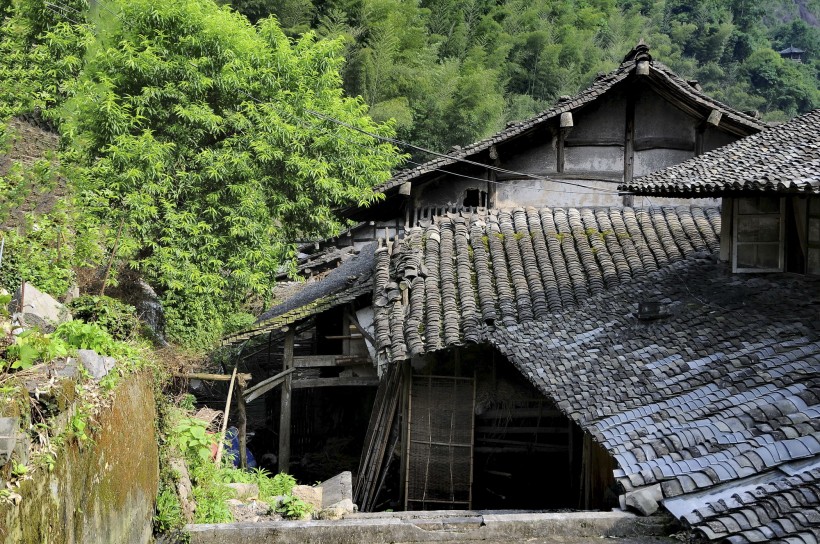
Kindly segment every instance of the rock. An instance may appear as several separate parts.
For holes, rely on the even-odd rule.
[[[15,448],[19,425],[19,418],[13,417],[2,417],[0,420],[0,466],[5,465],[9,460]]]
[[[152,287],[140,278],[134,283],[133,303],[143,323],[154,333],[156,342],[162,346],[168,345],[164,336],[165,330],[165,321],[164,310],[158,296]]]
[[[318,511],[322,509],[322,489],[319,487],[315,487],[303,485],[297,485],[292,490],[291,495],[310,505],[314,511]]]
[[[317,518],[321,520],[339,520],[344,518],[348,511],[343,508],[337,508],[325,508],[318,512]]]
[[[53,375],[57,377],[72,379],[76,378],[79,372],[77,360],[69,356],[64,363],[58,362],[53,364],[52,369]]]
[[[105,357],[92,350],[82,349],[77,351],[78,359],[83,366],[96,381],[100,380],[108,374],[110,370],[114,367],[116,360],[111,357]]]
[[[257,522],[264,517],[270,519],[271,509],[267,503],[260,501],[252,500],[246,503],[237,499],[230,499],[226,502],[231,512],[235,522]]]
[[[19,287],[10,305],[10,311],[19,310],[21,298],[23,302],[21,316],[22,322],[29,327],[36,327],[47,333],[52,332],[58,324],[73,319],[67,308],[49,295],[40,291],[30,283],[26,282],[22,290]]]
[[[78,286],[76,283],[71,285],[64,295],[63,298],[64,304],[68,304],[80,296],[80,291]]]
[[[659,507],[659,503],[663,498],[663,496],[660,484],[640,488],[625,494],[625,505],[634,509],[644,515],[650,515],[655,513]]]
[[[233,490],[235,498],[244,501],[257,498],[259,494],[259,489],[257,484],[243,483],[230,483],[226,486]]]
[[[352,473],[349,471],[344,471],[320,484],[321,492],[321,509],[328,509],[341,508],[347,512],[352,512],[356,509],[352,499]]]

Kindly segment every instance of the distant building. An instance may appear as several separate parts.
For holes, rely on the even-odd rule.
[[[782,58],[791,60],[797,62],[802,63],[805,51],[799,48],[793,46],[789,47],[778,52]]]

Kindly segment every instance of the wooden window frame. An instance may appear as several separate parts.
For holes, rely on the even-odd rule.
[[[769,197],[772,198],[779,198],[779,238],[778,242],[741,242],[741,244],[755,244],[759,245],[766,244],[778,244],[778,266],[774,268],[739,268],[737,264],[738,242],[737,238],[738,234],[738,222],[740,214],[740,201],[744,198],[768,198],[764,195],[754,197],[740,197],[733,200],[732,227],[732,269],[733,273],[762,273],[781,272],[784,270],[785,214],[785,198],[781,197]],[[742,214],[746,216],[768,216],[776,214],[772,213],[770,214]]]
[[[816,196],[808,196],[808,199],[806,209],[806,239],[807,243],[806,264],[805,274],[815,276],[820,275],[820,272],[809,272],[809,262],[811,254],[814,250],[820,253],[820,240],[816,241],[809,240],[811,220],[816,219],[820,220],[820,195]],[[812,204],[814,203],[816,210],[812,211]]]

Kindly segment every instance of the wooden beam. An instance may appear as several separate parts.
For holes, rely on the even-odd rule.
[[[565,147],[617,147],[621,148],[625,145],[623,139],[617,139],[609,137],[594,138],[586,137],[581,137],[577,138],[565,138],[564,143]]]
[[[475,430],[477,433],[502,434],[564,434],[568,432],[566,427],[524,427],[502,426],[476,426]]]
[[[665,137],[651,136],[649,137],[634,138],[633,143],[633,150],[638,151],[657,149],[669,149],[687,151],[694,151],[695,146],[693,141],[688,137]]]
[[[623,170],[611,171],[579,170],[564,171],[557,175],[555,171],[533,171],[525,173],[530,177],[523,177],[520,175],[502,174],[498,175],[498,181],[525,181],[538,180],[545,177],[552,178],[557,178],[563,180],[598,180],[613,181],[621,183],[623,178]]]
[[[294,356],[294,368],[313,368],[328,367],[351,366],[369,364],[371,363],[370,357],[364,356],[337,355],[313,355],[309,356]]]
[[[536,417],[540,416],[545,418],[552,417],[562,417],[563,415],[558,409],[552,408],[542,408],[534,407],[518,408],[513,407],[509,408],[489,409],[476,416],[478,420],[488,419],[502,418],[506,419],[513,418]]]
[[[281,384],[287,376],[291,374],[296,369],[290,368],[271,377],[244,391],[244,400],[247,404]]]
[[[181,373],[173,373],[173,377],[188,379],[197,379],[205,381],[230,381],[232,376],[228,374],[195,373],[189,373],[185,374]],[[243,384],[249,382],[252,378],[251,374],[244,373],[236,374],[236,379]]]
[[[378,386],[379,382],[378,377],[347,377],[325,378],[311,378],[293,381],[292,388],[296,389],[323,387],[339,387],[362,386]]]
[[[280,410],[279,441],[278,458],[279,462],[278,471],[286,473],[289,471],[290,446],[291,439],[292,379],[292,373],[287,373],[282,384]],[[283,371],[294,370],[294,346],[295,330],[288,330],[285,337],[283,357]]]
[[[565,151],[566,141],[565,139],[567,130],[559,128],[558,130],[556,146],[556,171],[560,173],[564,172],[565,164]]]
[[[719,126],[722,116],[722,112],[714,108],[710,113],[705,123],[715,126]]]
[[[623,176],[623,183],[629,183],[632,181],[634,170],[634,150],[635,128],[635,116],[636,90],[634,86],[627,95],[624,141],[624,156],[623,161],[624,165]],[[632,195],[623,195],[623,206],[632,206],[634,199]]]
[[[243,386],[238,384],[237,387],[237,402],[238,424],[238,436],[239,452],[240,468],[245,469],[247,468],[247,425],[246,404],[243,395]]]

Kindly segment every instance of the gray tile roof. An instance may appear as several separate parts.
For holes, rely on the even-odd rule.
[[[633,183],[622,185],[619,189],[641,195],[662,195],[692,197],[712,197],[736,194],[761,193],[789,193],[820,194],[820,109],[798,117],[788,123],[776,126],[684,162],[636,179]]]
[[[528,133],[567,112],[576,110],[596,100],[618,84],[633,76],[637,62],[649,59],[651,67],[649,77],[655,84],[660,85],[679,99],[708,115],[711,110],[719,110],[722,114],[722,122],[735,127],[741,134],[750,134],[762,130],[766,124],[751,116],[736,110],[706,95],[658,61],[651,60],[647,46],[640,44],[626,56],[621,65],[613,71],[596,79],[591,85],[572,98],[560,101],[549,109],[529,119],[513,124],[505,129],[487,138],[450,152],[447,157],[438,157],[419,166],[401,171],[385,183],[374,188],[379,192],[384,192],[397,187],[405,182],[435,171],[440,168],[457,163],[461,159],[475,160],[475,155],[488,150],[492,146]]]
[[[447,216],[424,228],[413,229],[391,257],[384,249],[376,255],[376,336],[382,356],[394,360],[468,342],[489,342],[572,419],[595,437],[618,461],[615,477],[628,494],[656,485],[668,510],[708,538],[742,542],[788,539],[810,542],[820,524],[816,502],[820,451],[820,279],[794,275],[732,275],[717,259],[719,220],[718,210],[680,207],[649,209],[560,209],[499,211],[484,217]],[[664,308],[659,319],[643,320],[637,316],[639,302],[657,302]]]
[[[288,299],[264,312],[250,328],[222,338],[224,344],[235,344],[258,335],[296,323],[334,307],[350,302],[363,295],[372,293],[373,279],[374,254],[377,244],[373,242],[363,247],[357,255],[345,261],[322,278],[309,283]]]
[[[716,208],[669,207],[645,209],[595,208],[514,209],[477,214],[461,213],[438,217],[426,227],[410,228],[391,262],[385,247],[377,251],[376,290],[375,295],[377,338],[387,360],[396,360],[453,345],[480,341],[485,327],[497,324],[510,325],[540,319],[587,301],[589,297],[652,272],[692,254],[717,250],[720,215]],[[407,297],[406,309],[401,298]]]

